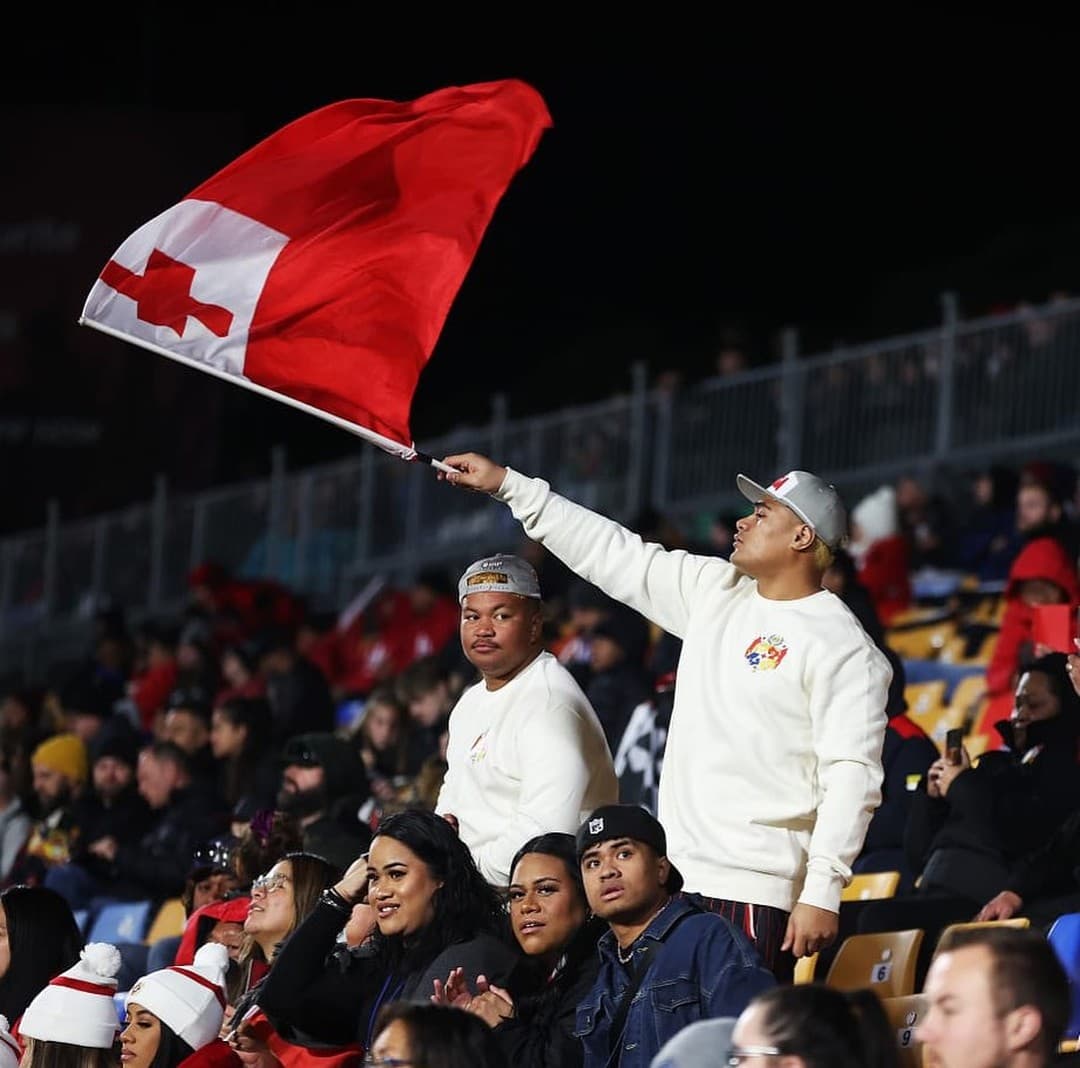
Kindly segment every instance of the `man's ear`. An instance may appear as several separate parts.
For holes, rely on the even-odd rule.
[[[665,888],[669,880],[671,869],[671,864],[667,857],[660,857],[658,863],[658,884]]]
[[[812,548],[816,536],[812,527],[808,524],[804,523],[800,523],[793,533],[792,546],[796,551],[803,552]]]
[[[1005,1018],[1005,1031],[1009,1049],[1013,1051],[1023,1050],[1028,1047],[1039,1038],[1043,1025],[1042,1014],[1035,1005],[1028,1004],[1020,1006],[1008,1013]]]

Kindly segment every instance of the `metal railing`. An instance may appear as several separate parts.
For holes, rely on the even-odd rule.
[[[646,504],[685,524],[741,507],[732,478],[740,469],[759,479],[799,466],[833,479],[852,505],[859,495],[904,472],[923,474],[1033,456],[1069,458],[1080,448],[1080,300],[1060,301],[998,317],[960,322],[947,294],[942,325],[916,334],[812,356],[799,356],[794,332],[785,332],[780,363],[667,391],[648,388],[644,366],[632,367],[629,392],[595,404],[522,419],[509,418],[504,398],[496,398],[490,422],[418,444],[435,456],[473,448],[527,473],[541,474],[566,496],[627,522]],[[53,502],[44,527],[0,540],[0,673],[40,679],[50,663],[83,654],[94,610],[105,601],[123,604],[133,620],[177,611],[186,597],[186,576],[196,563],[212,558],[241,576],[271,576],[303,592],[318,609],[339,609],[374,573],[401,582],[431,563],[457,567],[487,551],[515,546],[523,536],[505,508],[437,481],[430,467],[408,464],[364,444],[355,455],[334,463],[289,473],[283,450],[274,450],[267,478],[175,498],[159,477],[152,500],[96,518],[66,523]]]

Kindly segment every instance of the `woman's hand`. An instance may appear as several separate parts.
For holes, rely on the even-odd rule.
[[[354,904],[367,900],[368,868],[368,859],[366,855],[362,855],[351,864],[340,881],[333,888],[347,901]]]
[[[514,1016],[515,1010],[513,999],[507,991],[501,988],[487,983],[483,977],[478,977],[478,988],[483,984],[484,990],[471,999],[466,1009],[481,1018],[493,1029]]]
[[[459,967],[452,970],[449,974],[445,984],[438,979],[434,980],[434,992],[431,996],[431,1001],[436,1004],[459,1008],[468,1008],[469,1004],[473,997],[466,980],[463,968]]]
[[[951,764],[944,758],[940,758],[932,764],[927,774],[927,795],[934,798],[945,798],[951,785],[957,776],[971,767],[971,762],[965,748],[960,747],[961,761],[958,765]]]

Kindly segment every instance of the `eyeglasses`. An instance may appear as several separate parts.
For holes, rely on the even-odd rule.
[[[289,880],[289,876],[282,871],[272,875],[266,874],[260,876],[253,880],[251,887],[251,893],[262,892],[268,894],[272,893],[282,888]]]
[[[730,1047],[723,1063],[730,1068],[738,1068],[748,1058],[756,1056],[765,1057],[775,1057],[784,1055],[782,1051],[775,1047],[757,1046]]]
[[[376,1059],[373,1054],[369,1053],[365,1055],[362,1064],[367,1068],[407,1068],[415,1063],[410,1060],[404,1060],[396,1058],[380,1058]]]

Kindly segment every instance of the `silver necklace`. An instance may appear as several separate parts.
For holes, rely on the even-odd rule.
[[[627,948],[626,956],[624,958],[622,947],[617,944],[616,946],[617,958],[622,965],[628,964],[631,960],[638,944],[643,934],[655,919],[671,901],[670,897],[664,901],[648,920],[641,932],[630,944]]]

